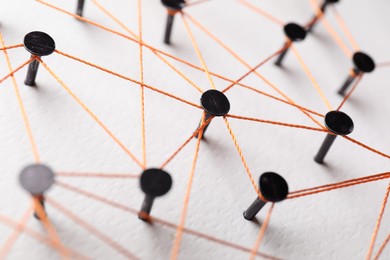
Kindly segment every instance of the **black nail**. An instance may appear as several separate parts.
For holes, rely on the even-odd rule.
[[[53,53],[55,49],[55,43],[53,39],[47,34],[39,31],[35,31],[26,35],[24,39],[24,45],[26,50],[31,53],[31,57],[40,57],[49,55]],[[39,61],[35,60],[29,64],[28,69],[27,75],[25,81],[25,85],[31,86],[35,86],[35,82],[39,66]]]
[[[218,116],[216,117],[224,116],[229,113],[230,107],[230,103],[227,97],[221,92],[217,90],[211,89],[212,90],[208,90],[202,94],[200,101],[201,101],[201,105],[203,108],[206,114],[204,121],[208,121],[211,117]],[[203,129],[203,133],[202,138],[204,137],[205,132],[208,127],[210,123],[210,121]],[[200,122],[198,130],[202,123],[203,122]],[[198,136],[199,135],[194,136],[197,138]]]
[[[373,71],[374,71],[375,67],[376,66],[374,61],[371,57],[366,54],[362,52],[357,52],[353,55],[352,59],[354,66],[353,70],[353,74],[349,75],[346,80],[341,87],[337,93],[344,97],[348,89],[353,82],[360,73],[369,73]]]
[[[155,198],[161,196],[165,195],[171,188],[172,184],[172,179],[170,175],[166,172],[160,169],[152,168],[153,169],[148,169],[143,172],[141,176],[140,181],[141,190],[145,193],[145,197],[140,211],[138,215],[139,219],[144,221],[148,221],[149,217]]]
[[[288,41],[284,44],[284,48],[287,48],[281,53],[280,53],[275,63],[275,65],[280,66],[282,65],[282,61],[283,61],[289,49],[291,42],[297,42],[302,41],[305,39],[306,35],[306,30],[301,26],[297,24],[293,23],[289,23],[285,25],[283,29],[285,34],[288,39]]]
[[[267,201],[264,201],[257,197],[254,202],[250,205],[246,211],[244,211],[243,215],[246,220],[252,220],[268,201],[272,202],[278,202],[283,200],[287,197],[288,193],[288,185],[283,177],[273,172],[266,172],[261,175],[259,179],[259,189],[262,195]]]
[[[184,9],[185,1],[183,0],[161,0],[162,4],[167,8],[168,13],[165,31],[164,36],[164,43],[166,44],[170,44],[171,35],[174,19],[175,14],[181,11],[183,7]]]
[[[45,192],[51,188],[54,183],[55,179],[55,175],[53,171],[48,167],[44,165],[40,164],[35,164],[27,166],[23,169],[19,175],[19,182],[23,189],[27,191],[30,195],[38,199],[42,206],[45,212],[44,196]],[[34,215],[36,219],[40,220],[39,216],[35,211]]]
[[[346,114],[340,111],[331,111],[326,114],[325,119],[325,125],[329,131],[335,134],[327,134],[327,135],[319,151],[315,157],[314,160],[318,163],[322,164],[325,157],[331,146],[338,135],[344,136],[352,133],[354,128],[354,124],[351,118]]]

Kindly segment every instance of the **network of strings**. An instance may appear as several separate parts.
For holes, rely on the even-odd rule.
[[[273,210],[278,205],[272,202],[251,249],[186,227],[187,212],[204,129],[213,118],[205,119],[203,109],[200,105],[147,84],[144,79],[143,69],[144,63],[144,52],[149,51],[153,54],[201,94],[204,90],[170,61],[174,60],[201,72],[207,77],[211,89],[217,89],[212,78],[217,78],[230,84],[220,92],[224,93],[237,86],[243,87],[257,94],[298,110],[312,121],[317,127],[268,120],[231,114],[223,115],[223,120],[241,160],[243,168],[252,184],[254,192],[261,198],[263,197],[233,129],[230,123],[230,119],[250,121],[254,123],[271,124],[279,127],[296,128],[306,131],[314,131],[332,135],[322,122],[325,115],[297,103],[270,81],[257,71],[262,66],[270,62],[289,47],[320,97],[329,110],[334,110],[306,63],[293,43],[276,51],[253,67],[188,12],[192,6],[204,4],[212,0],[199,0],[187,1],[184,9],[173,13],[184,25],[201,65],[199,66],[156,48],[143,41],[142,32],[142,0],[138,0],[138,32],[134,32],[97,0],[89,1],[126,32],[125,34],[100,24],[86,16],[82,17],[52,4],[48,1],[36,0],[36,2],[54,12],[72,17],[106,32],[113,37],[120,37],[139,46],[139,62],[140,74],[138,79],[132,78],[57,49],[54,54],[92,68],[99,72],[138,85],[141,91],[140,100],[142,114],[141,118],[142,138],[142,158],[136,157],[103,122],[71,89],[43,58],[35,56],[16,66],[11,63],[9,55],[14,51],[23,51],[23,44],[7,45],[0,31],[0,48],[7,62],[6,67],[10,71],[1,77],[0,84],[11,80],[16,95],[35,162],[40,164],[41,158],[29,120],[28,112],[21,97],[18,83],[14,75],[35,60],[45,69],[72,98],[106,133],[141,170],[147,170],[145,102],[144,90],[149,90],[165,96],[175,102],[180,102],[198,109],[203,115],[200,126],[171,154],[167,154],[166,159],[159,167],[163,169],[174,160],[191,141],[195,140],[196,144],[179,223],[172,223],[154,216],[148,216],[149,221],[176,230],[176,233],[171,252],[171,260],[179,257],[183,235],[187,234],[240,251],[246,252],[251,260],[258,256],[268,259],[278,259],[278,257],[261,252],[261,245],[271,219]],[[0,247],[0,258],[6,258],[12,250],[21,234],[29,236],[57,251],[62,258],[76,258],[89,259],[89,257],[62,243],[61,238],[38,198],[32,197],[31,205],[20,219],[14,219],[0,214],[0,222],[13,230]],[[236,80],[209,70],[191,27],[195,27],[202,31],[249,71]],[[309,0],[314,14],[319,17],[319,23],[325,28],[329,36],[340,48],[349,60],[354,52],[359,51],[359,46],[336,7],[332,5],[327,13],[322,13],[316,0]],[[139,179],[140,175],[66,172],[57,172],[55,186],[99,202],[108,207],[112,207],[130,214],[138,215],[138,210],[110,200],[102,196],[63,182],[62,178],[72,177],[93,178]],[[116,242],[103,232],[50,196],[46,196],[45,200],[48,206],[55,208],[122,255],[127,258],[137,259],[137,253]],[[286,199],[291,200],[353,186],[390,179],[390,171],[344,181],[290,192]],[[379,259],[390,242],[390,232],[383,241],[376,241],[380,229],[390,191],[390,181],[381,200],[381,206],[367,250],[366,259]],[[237,0],[245,7],[276,24],[283,26],[284,22],[247,0]],[[259,88],[242,83],[244,79],[250,75],[258,77],[269,87],[280,95],[272,95]],[[376,149],[348,136],[341,136],[346,140],[381,157],[390,159],[390,155]],[[29,228],[27,223],[34,213],[38,215],[47,234],[40,233]],[[337,107],[338,112],[353,94],[364,76],[360,73],[351,88]],[[326,15],[334,15],[348,43],[343,39],[327,19]],[[377,64],[378,69],[390,65],[390,61]],[[377,251],[373,250],[379,244]]]

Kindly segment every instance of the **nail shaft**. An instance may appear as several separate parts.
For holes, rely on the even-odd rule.
[[[45,200],[43,196],[37,196],[38,199],[43,209],[44,214],[46,214],[45,207]],[[34,213],[34,217],[38,220],[40,221],[41,219],[39,216],[38,212],[36,210]]]
[[[170,13],[168,13],[166,26],[164,39],[164,43],[166,44],[170,44],[170,41],[171,35],[174,19],[174,15]]]
[[[307,32],[311,32],[313,28],[318,21],[321,15],[321,14],[317,14],[319,15],[315,15],[309,24],[307,30]],[[327,5],[328,7],[328,2],[326,1],[324,1],[320,8],[322,14],[325,12]]]
[[[211,121],[203,128],[203,132],[202,139],[204,138],[205,133],[211,122]],[[211,118],[213,116],[208,113],[206,113],[205,116],[204,122],[205,122]],[[202,120],[201,120],[197,129],[199,129],[202,125]],[[196,137],[194,138],[198,138],[198,134],[194,136]]]
[[[79,16],[83,16],[83,12],[85,0],[78,0],[77,8],[76,10],[76,14]]]
[[[262,208],[267,203],[258,198],[255,199],[255,200],[243,214],[244,218],[248,220],[252,220],[256,215]]]
[[[35,82],[39,66],[39,61],[35,59],[29,64],[28,69],[27,75],[25,81],[25,85],[30,86],[35,86]],[[33,58],[36,56],[32,55],[30,56]]]
[[[290,45],[287,41],[284,45],[285,50],[281,53],[279,55],[276,61],[275,60],[275,65],[280,66],[282,65],[282,60],[283,62],[284,58],[286,55],[289,49],[289,45]]]
[[[152,196],[146,194],[144,200],[142,204],[141,209],[138,215],[139,219],[146,221],[147,220],[146,216],[150,215],[150,214],[153,204],[155,198]]]
[[[316,162],[322,164],[326,155],[337,136],[338,135],[327,134],[327,135],[320,149],[314,159]]]
[[[339,88],[338,94],[342,96],[345,96],[346,92],[350,86],[356,78],[356,75],[360,72],[356,69],[354,69],[353,72],[353,74],[349,75],[344,83],[340,89]]]

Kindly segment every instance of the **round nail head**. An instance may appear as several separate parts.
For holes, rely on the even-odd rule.
[[[53,53],[55,49],[55,43],[53,39],[47,34],[43,32],[35,31],[27,34],[24,39],[24,45],[27,51],[34,55],[39,56],[45,56],[49,55]]]
[[[34,164],[26,167],[22,170],[19,176],[19,182],[22,187],[33,196],[43,195],[53,184],[55,180],[55,175],[53,171],[48,167],[44,165],[40,164]]]
[[[289,23],[284,26],[284,32],[287,37],[292,41],[297,42],[304,40],[306,36],[306,30],[301,26],[297,24],[293,23]]]
[[[230,103],[226,96],[221,92],[217,90],[211,89],[213,90],[208,90],[202,94],[201,99],[201,104],[204,110],[209,114],[213,116],[223,116],[227,114],[229,112],[230,108]]]
[[[184,7],[185,3],[185,1],[183,0],[161,0],[162,4],[166,7],[174,10],[180,10]]]
[[[266,200],[273,202],[278,202],[283,200],[287,197],[288,193],[288,185],[284,178],[281,176],[273,172],[266,172],[261,175],[259,179],[259,186],[261,194],[263,195]]]
[[[152,168],[153,169],[148,169],[143,172],[141,176],[140,181],[141,190],[146,194],[155,197],[161,196],[167,193],[170,189],[172,185],[172,179],[170,175],[166,172],[160,169]]]
[[[351,118],[346,114],[340,111],[331,111],[326,114],[325,119],[325,126],[332,132],[338,135],[347,135],[353,132],[354,126],[354,124]]]
[[[375,68],[375,63],[373,59],[371,57],[364,53],[360,52],[356,52],[353,56],[353,62],[356,68],[360,71],[367,73],[372,72]]]

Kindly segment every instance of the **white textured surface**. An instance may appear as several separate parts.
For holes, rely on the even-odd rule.
[[[283,202],[276,205],[260,251],[284,259],[361,259],[365,257],[388,181],[385,180]],[[16,76],[42,160],[56,171],[118,173],[139,173],[140,169],[72,99],[44,69],[40,68],[37,89],[25,87],[23,81],[27,69],[23,68]],[[286,178],[292,191],[388,171],[390,161],[339,137],[326,158],[327,166],[318,165],[312,160],[324,137],[323,133],[231,119],[231,124],[255,178],[265,171],[276,171]],[[206,142],[202,142],[191,195],[186,227],[250,248],[254,245],[259,229],[259,225],[243,220],[242,211],[254,200],[255,194],[223,121],[217,118],[208,129]],[[139,80],[138,45],[72,18],[31,0],[2,0],[0,4],[0,29],[7,45],[19,44],[27,32],[39,29],[50,34],[56,41],[58,49],[98,64],[135,79]],[[44,60],[137,157],[141,159],[141,139],[139,90],[138,86],[57,55],[52,55]],[[150,226],[140,222],[136,216],[70,192],[55,186],[49,195],[142,259],[168,259],[176,230],[158,224]],[[283,36],[281,28],[241,5],[237,1],[215,0],[188,9],[189,13],[199,20],[250,64],[254,66],[282,46]],[[17,184],[17,176],[22,167],[33,162],[33,157],[12,86],[12,82],[8,80],[0,85],[0,214],[19,220],[31,201]],[[387,66],[365,76],[361,84],[343,109],[355,121],[355,132],[350,136],[385,153],[390,153],[389,93],[390,70]],[[159,166],[193,131],[201,118],[201,111],[146,89],[146,123],[148,167]],[[372,55],[377,62],[390,61],[389,0],[368,1],[351,0],[342,2],[338,7],[361,48]],[[352,65],[333,42],[321,24],[308,39],[296,45],[333,106],[337,107],[342,98],[335,93]],[[158,0],[144,0],[143,5],[144,40],[153,46],[200,65],[183,24],[177,16],[170,48],[160,42],[166,14]],[[240,87],[236,87],[228,92],[233,114],[314,126],[299,110],[261,96]],[[285,60],[285,70],[279,70],[270,63],[258,70],[301,105],[326,114],[327,109],[290,51]],[[156,200],[152,215],[178,224],[196,142],[192,141],[166,168],[174,178],[173,190],[166,196]],[[95,259],[122,259],[121,255],[67,218],[60,212],[48,206],[48,213],[65,245]],[[60,178],[65,182],[135,209],[139,208],[143,197],[136,180],[76,178],[72,179]],[[145,82],[195,103],[199,102],[200,94],[149,51],[145,50]],[[191,24],[197,42],[210,70],[235,80],[248,70]],[[180,259],[246,259],[250,253],[226,247],[185,233],[181,244]],[[251,1],[284,21],[306,22],[311,16],[311,8],[306,0]],[[55,251],[23,234],[12,249],[8,259],[59,259]],[[133,30],[137,31],[137,1],[101,0],[102,4]],[[87,18],[119,31],[119,27],[87,0],[85,14]],[[176,62],[172,62],[204,89],[210,88],[205,75]],[[8,51],[14,68],[29,58],[27,52],[21,48]],[[386,210],[374,252],[390,231],[389,210]],[[251,75],[243,82],[267,92],[277,94],[256,77]],[[53,4],[70,11],[74,11],[76,0],[52,0]],[[0,246],[13,230],[0,224]],[[2,53],[0,59],[0,78],[9,73]],[[39,223],[33,218],[27,223],[30,228],[43,232]],[[217,89],[224,89],[228,83],[215,79]],[[268,205],[258,216],[260,222],[264,220]],[[383,252],[383,259],[390,257],[390,247]]]

